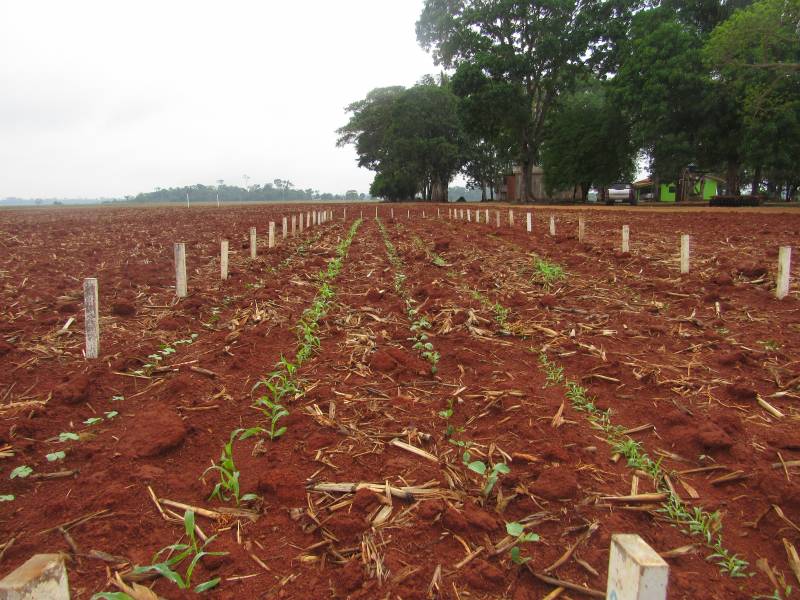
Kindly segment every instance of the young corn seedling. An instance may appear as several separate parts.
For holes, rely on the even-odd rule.
[[[520,544],[537,542],[541,539],[537,533],[526,533],[524,524],[516,522],[508,522],[506,525],[507,534],[516,538],[515,544],[510,550],[510,556],[512,561],[516,564],[521,565],[531,560],[530,557],[521,557]]]
[[[287,430],[287,426],[278,426],[278,421],[290,414],[282,405],[273,402],[265,396],[256,401],[271,426],[266,431],[272,441],[282,436]]]
[[[544,288],[549,288],[556,282],[565,278],[565,272],[561,266],[547,261],[537,257],[534,261],[534,278],[543,284]]]
[[[177,585],[178,589],[185,590],[191,589],[191,582],[194,571],[199,561],[205,556],[222,556],[228,552],[210,552],[205,550],[217,536],[211,536],[201,545],[196,537],[195,528],[195,516],[193,511],[187,510],[184,515],[184,528],[188,543],[176,543],[161,549],[154,555],[153,560],[158,560],[163,554],[170,557],[147,566],[138,566],[133,569],[133,574],[137,575],[155,572]],[[197,593],[201,593],[216,587],[220,581],[220,576],[196,585],[192,590]],[[187,559],[191,559],[183,575],[179,573],[177,569]]]
[[[219,474],[220,480],[215,486],[208,500],[216,498],[223,502],[234,499],[237,505],[244,501],[252,501],[259,497],[255,494],[249,493],[240,497],[239,472],[235,465],[232,452],[235,439],[238,435],[240,440],[250,436],[256,429],[245,430],[237,429],[231,433],[229,441],[225,445],[218,465],[212,461],[212,465],[204,471],[203,476],[210,471],[215,471]]]

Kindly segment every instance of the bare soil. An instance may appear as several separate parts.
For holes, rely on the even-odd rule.
[[[669,558],[671,599],[749,598],[774,592],[776,582],[797,585],[782,541],[800,544],[800,410],[798,268],[789,298],[774,299],[777,248],[798,239],[800,213],[768,210],[587,210],[587,239],[576,241],[578,211],[534,207],[534,232],[525,232],[524,209],[515,208],[516,226],[496,228],[493,204],[490,224],[447,221],[447,206],[415,206],[378,209],[403,265],[406,291],[431,324],[430,340],[441,357],[435,374],[413,346],[413,331],[371,206],[334,207],[336,220],[281,241],[280,217],[311,207],[283,207],[0,210],[0,436],[2,493],[16,498],[0,504],[0,568],[7,573],[34,553],[65,551],[75,599],[112,589],[108,575],[151,563],[155,552],[181,538],[183,525],[163,514],[150,496],[217,511],[216,518],[197,516],[200,528],[226,556],[202,560],[192,583],[222,577],[210,598],[542,598],[554,589],[536,574],[603,591],[612,533],[636,533]],[[365,218],[335,283],[334,304],[319,326],[320,350],[298,371],[305,392],[288,407],[287,434],[275,441],[256,436],[233,446],[242,492],[261,496],[255,503],[209,501],[217,475],[203,472],[218,458],[233,429],[263,424],[252,387],[283,357],[293,357],[297,346],[295,325],[318,291],[316,278],[361,210]],[[749,578],[730,578],[714,564],[703,541],[673,525],[654,502],[618,502],[612,497],[654,492],[652,480],[628,467],[570,403],[562,386],[549,384],[538,360],[542,351],[564,368],[566,377],[583,385],[667,472],[684,503],[719,512],[724,545],[749,562]],[[83,359],[82,279],[92,276],[100,279],[101,359]],[[483,477],[466,467],[457,441],[469,442],[472,459],[511,467],[486,496]],[[525,521],[541,541],[521,545],[524,567],[510,561],[504,523]],[[172,243],[187,243],[189,298],[175,300]],[[678,274],[679,234],[692,234],[692,272]],[[231,239],[231,278],[219,282],[219,239]],[[162,578],[143,581],[163,598],[193,597]],[[536,270],[536,258],[562,266],[566,276],[546,284]],[[356,493],[324,490],[321,483],[376,483]],[[246,236],[253,225],[260,231],[259,258],[250,261]],[[631,226],[631,254],[619,252],[620,225]],[[279,246],[266,249],[267,222],[277,221]],[[426,488],[403,498],[387,494],[385,486]],[[162,347],[174,348],[154,369],[144,367]],[[34,469],[29,478],[8,478],[20,464]],[[557,236],[546,235],[550,212],[557,216]],[[80,435],[80,440],[58,440],[65,431]],[[66,458],[51,462],[45,456],[60,450]],[[497,322],[498,306],[509,311],[505,322]],[[410,453],[398,440],[425,452]]]

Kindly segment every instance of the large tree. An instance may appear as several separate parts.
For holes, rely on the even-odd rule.
[[[462,164],[463,136],[457,112],[457,100],[446,83],[442,85],[427,82],[407,89],[401,87],[379,88],[369,93],[366,98],[346,107],[352,115],[348,123],[338,130],[337,145],[354,144],[358,157],[358,165],[377,172],[371,189],[373,195],[391,200],[411,199],[418,192],[425,200],[446,201],[448,184]]]
[[[626,0],[538,0],[534,2],[514,0],[426,0],[417,28],[417,39],[423,47],[431,51],[436,63],[459,70],[467,64],[491,82],[507,86],[503,91],[504,100],[515,99],[515,108],[509,115],[508,131],[516,138],[516,157],[523,169],[523,199],[531,200],[530,177],[532,167],[538,160],[547,115],[560,93],[570,88],[577,74],[592,64],[598,65],[611,47],[607,25],[620,22],[613,19],[627,16],[628,7]],[[473,93],[482,93],[480,87]]]
[[[545,174],[545,183],[548,190],[557,190],[581,186],[582,198],[585,202],[590,185],[604,188],[613,182],[627,180],[632,175],[635,150],[630,141],[629,127],[618,108],[608,97],[605,91],[606,85],[594,78],[587,78],[574,93],[563,96],[547,120],[542,153],[542,164]]]

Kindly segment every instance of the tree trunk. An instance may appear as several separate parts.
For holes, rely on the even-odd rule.
[[[751,188],[751,194],[755,196],[760,193],[760,184],[762,169],[761,171],[761,166],[757,166],[754,171],[753,176]]]
[[[737,196],[740,194],[739,177],[739,168],[737,162],[729,162],[727,167],[726,178],[726,195],[733,196]]]
[[[590,183],[585,182],[580,184],[581,192],[581,199],[583,203],[587,203],[588,201],[588,195],[590,184]]]
[[[493,201],[494,201],[494,182],[492,181],[491,180],[489,184],[490,196],[490,200]]]
[[[530,159],[526,159],[523,163],[522,168],[522,175],[521,173],[522,181],[520,200],[524,203],[529,202],[532,198],[530,186],[531,182],[531,176],[533,165],[532,161]]]

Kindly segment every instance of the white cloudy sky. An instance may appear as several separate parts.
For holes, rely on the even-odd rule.
[[[334,130],[347,121],[343,108],[376,86],[411,85],[424,74],[438,72],[428,55],[416,43],[414,27],[423,0],[308,0],[301,2],[270,0],[139,0],[130,3],[111,0],[0,0],[0,197],[74,197],[119,196],[165,187],[222,180],[242,186],[244,173],[255,183],[286,177],[300,187],[340,193],[351,188],[366,192],[373,175],[356,167],[353,149],[336,149]]]

